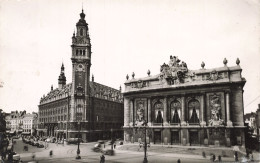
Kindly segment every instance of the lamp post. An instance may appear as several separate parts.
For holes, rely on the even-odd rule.
[[[148,122],[144,121],[143,126],[144,126],[144,130],[145,134],[143,135],[145,135],[144,146],[144,158],[143,163],[148,163],[147,156],[147,148],[146,135],[146,131],[147,123]]]
[[[113,150],[113,138],[112,137],[113,129],[111,127],[111,150]]]
[[[80,144],[79,136],[80,132],[80,121],[78,121],[78,127],[79,125],[78,130],[79,128],[78,133],[78,146],[76,159],[81,159],[80,154],[79,144]]]

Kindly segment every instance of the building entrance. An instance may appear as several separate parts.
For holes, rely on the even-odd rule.
[[[180,143],[179,140],[179,131],[171,131],[171,144],[179,144]]]
[[[190,142],[190,145],[195,145],[199,144],[199,140],[198,131],[190,131],[189,134],[190,141],[189,139]]]
[[[161,131],[154,131],[154,143],[157,144],[161,144],[162,140],[161,142]]]

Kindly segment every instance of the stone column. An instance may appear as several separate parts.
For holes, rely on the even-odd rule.
[[[226,95],[226,111],[227,117],[226,115],[227,119],[227,126],[232,126],[232,123],[230,119],[230,99],[229,92],[227,92]]]
[[[205,118],[205,112],[204,114],[205,106],[204,102],[205,104],[204,100],[205,96],[204,98],[204,94],[201,95],[200,110],[200,115],[201,125],[204,126],[206,125]]]
[[[151,117],[152,119],[151,114],[151,99],[149,98],[147,99],[148,113],[148,120],[147,118],[148,122],[148,126],[151,126]]]
[[[167,126],[169,124],[167,120],[167,97],[165,96],[163,100],[163,124]]]
[[[129,126],[129,120],[130,116],[129,111],[130,108],[129,103],[130,101],[128,100],[130,99],[125,97],[124,100],[124,126]]]
[[[164,125],[168,125],[167,116],[167,98],[165,95],[164,100],[163,106],[164,110],[163,113],[164,111],[163,118],[163,123]]]
[[[182,97],[181,98],[181,125],[184,126],[186,125],[185,116],[186,116],[185,113],[185,96],[184,96]]]
[[[133,99],[130,99],[129,104],[129,126],[133,126],[134,118],[133,113],[134,115],[133,104]]]

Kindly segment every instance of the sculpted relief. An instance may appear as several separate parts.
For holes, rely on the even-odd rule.
[[[184,79],[189,76],[194,76],[194,74],[188,71],[187,65],[183,60],[182,62],[177,58],[179,57],[174,56],[170,56],[170,59],[169,64],[165,64],[161,65],[159,78],[161,80],[166,79],[167,83],[171,85],[173,84],[184,83]]]
[[[139,101],[137,104],[136,115],[136,125],[139,126],[143,125],[144,121],[145,109],[145,105],[143,101]]]
[[[224,125],[224,121],[221,118],[221,103],[220,96],[216,95],[212,95],[214,96],[210,96],[209,103],[210,103],[211,115],[211,119],[209,121],[209,125],[212,126],[217,126]]]

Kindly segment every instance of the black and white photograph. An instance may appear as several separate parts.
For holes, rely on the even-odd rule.
[[[247,163],[260,161],[260,0],[113,0],[0,0],[0,163],[71,163],[75,162],[100,163],[198,163],[221,162]]]

